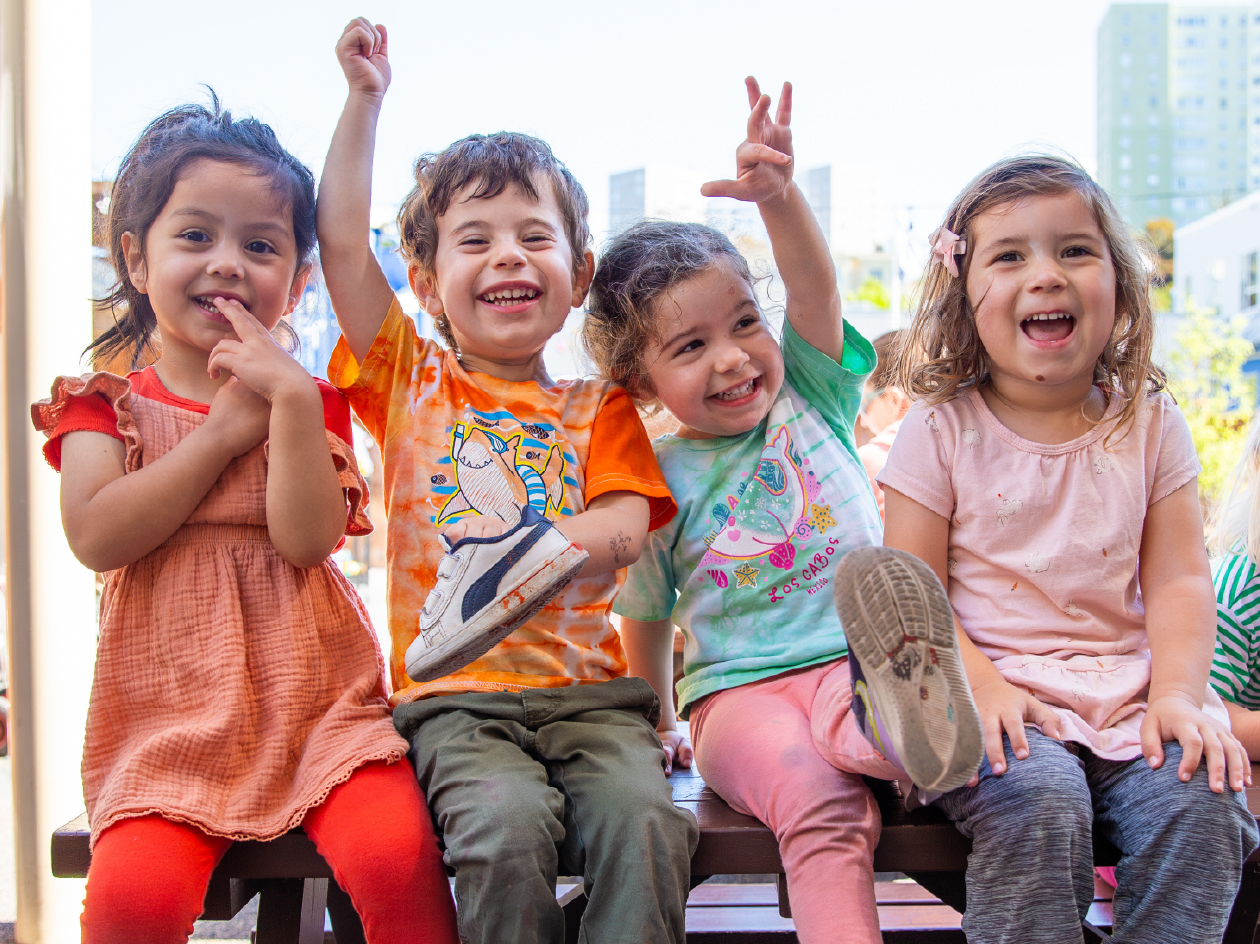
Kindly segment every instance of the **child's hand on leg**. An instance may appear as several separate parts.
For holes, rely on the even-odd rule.
[[[985,752],[994,775],[1002,775],[1007,768],[1002,735],[1008,736],[1015,757],[1022,760],[1028,757],[1029,750],[1025,727],[1026,723],[1038,724],[1045,735],[1061,739],[1060,721],[1056,713],[1029,693],[1008,682],[1004,678],[998,677],[986,681],[972,689],[984,736]],[[978,774],[968,785],[973,787],[978,781]]]
[[[737,149],[737,175],[735,179],[710,181],[702,186],[701,191],[705,197],[730,197],[744,201],[760,203],[785,196],[792,183],[793,162],[791,128],[792,89],[790,82],[784,84],[774,122],[769,121],[770,97],[761,93],[757,81],[751,75],[746,81],[751,111],[747,128],[747,138]]]
[[[693,755],[692,747],[688,738],[675,728],[667,728],[657,730],[667,759],[665,772],[667,776],[672,772],[674,767],[687,768],[692,767]]]
[[[1143,753],[1152,768],[1158,768],[1164,761],[1163,743],[1175,740],[1182,746],[1182,757],[1178,772],[1181,781],[1190,781],[1202,758],[1206,761],[1210,789],[1217,793],[1223,792],[1227,773],[1231,788],[1237,793],[1251,783],[1250,762],[1247,752],[1226,726],[1212,719],[1188,699],[1175,695],[1166,695],[1150,701],[1141,728]]]

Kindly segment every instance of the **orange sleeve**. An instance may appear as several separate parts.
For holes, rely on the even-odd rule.
[[[647,496],[650,504],[649,532],[669,522],[677,512],[677,508],[657,462],[649,439],[631,397],[621,388],[613,388],[599,410],[592,427],[588,459],[585,469],[585,501],[587,505],[599,495],[615,491],[629,491]]]
[[[338,340],[328,366],[328,378],[331,385],[344,394],[369,433],[383,449],[386,442],[399,429],[409,428],[416,381],[425,379],[429,370],[436,373],[442,350],[432,342],[423,341],[417,336],[413,323],[394,299],[362,364],[357,363],[343,337]]]
[[[56,471],[61,472],[61,437],[71,432],[90,431],[107,434],[125,443],[125,438],[118,428],[118,418],[113,408],[102,393],[68,398],[57,424],[48,434],[48,440],[43,447],[44,457]]]

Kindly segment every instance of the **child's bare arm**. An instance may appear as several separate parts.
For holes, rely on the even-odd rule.
[[[1151,654],[1151,678],[1147,712],[1141,728],[1143,752],[1153,768],[1164,762],[1163,742],[1177,740],[1184,750],[1178,772],[1182,780],[1190,780],[1202,756],[1206,762],[1211,790],[1222,793],[1226,780],[1234,791],[1240,791],[1251,773],[1248,758],[1240,743],[1226,727],[1201,711],[1214,651],[1216,624],[1215,592],[1203,539],[1203,532],[1196,485],[1193,481],[1148,507],[1139,554],[1139,576]]]
[[[232,324],[235,335],[217,343],[207,363],[212,376],[227,370],[270,404],[266,506],[268,534],[279,555],[295,567],[310,567],[326,559],[344,533],[346,509],[344,496],[328,446],[324,425],[322,399],[314,380],[292,356],[280,348],[268,332],[238,301],[216,297],[215,303]]]
[[[652,686],[661,704],[661,716],[656,729],[666,753],[666,774],[671,773],[675,761],[679,767],[690,768],[693,756],[690,741],[679,732],[673,697],[673,668],[672,659],[675,630],[670,620],[644,622],[623,617],[620,622],[622,644],[627,657],[629,675],[643,678]]]
[[[565,536],[581,545],[587,551],[589,558],[578,576],[593,576],[628,566],[638,560],[646,541],[650,517],[649,500],[641,494],[625,491],[603,493],[591,501],[584,512],[557,520],[554,524]]]
[[[724,196],[757,203],[772,244],[774,258],[786,292],[786,315],[795,330],[809,344],[839,362],[843,352],[843,321],[835,269],[826,240],[801,190],[792,182],[793,168],[791,129],[792,87],[785,82],[774,121],[769,120],[770,96],[761,94],[757,81],[750,76],[746,81],[751,112],[745,141],[737,148],[737,177],[733,180],[712,181],[702,186],[702,194],[711,197]]]
[[[1223,699],[1230,717],[1232,733],[1239,741],[1248,753],[1249,757],[1260,757],[1260,711],[1250,710],[1234,702]]]
[[[593,576],[629,566],[638,560],[645,543],[650,519],[650,507],[647,497],[634,492],[618,491],[603,494],[594,499],[583,513],[560,518],[553,524],[564,536],[581,545],[588,552],[588,560],[577,576]],[[506,522],[495,516],[484,515],[461,519],[442,531],[451,544],[468,537],[493,537],[509,531],[517,522]]]
[[[317,207],[317,230],[323,274],[338,321],[353,356],[361,363],[376,336],[394,295],[369,244],[373,156],[379,110],[391,77],[386,29],[361,18],[349,23],[336,46],[337,55],[350,87],[347,99],[331,142],[320,183]]]
[[[209,419],[156,461],[125,475],[125,446],[107,434],[83,431],[66,434],[62,441],[61,505],[63,525],[71,550],[85,566],[102,573],[134,562],[163,543],[186,521],[232,459],[254,447],[267,434],[269,404],[242,383],[233,379],[217,392]]]

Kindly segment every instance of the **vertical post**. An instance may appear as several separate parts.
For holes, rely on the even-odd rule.
[[[90,339],[91,252],[90,239],[90,0],[0,0],[0,334],[5,493],[5,566],[12,719],[12,758],[17,888],[16,940],[22,944],[69,944],[78,940],[83,883],[51,877],[50,832],[83,808],[79,764],[95,643],[93,576],[70,555],[60,526],[58,477],[42,460],[41,437],[31,426],[28,404],[46,394],[55,374],[77,372],[79,351]]]

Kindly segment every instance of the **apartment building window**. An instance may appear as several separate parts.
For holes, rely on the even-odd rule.
[[[1242,275],[1242,288],[1241,303],[1243,310],[1256,307],[1260,300],[1260,252],[1254,251],[1243,256]]]

